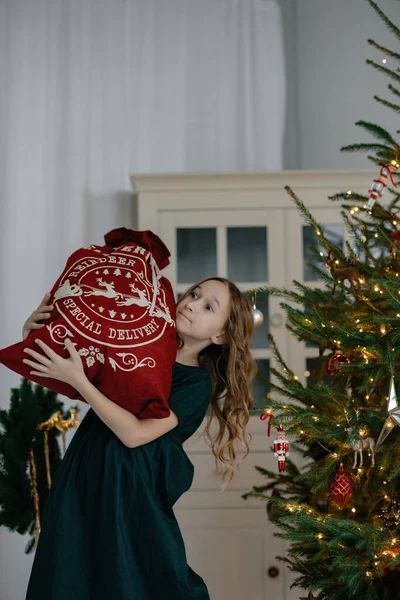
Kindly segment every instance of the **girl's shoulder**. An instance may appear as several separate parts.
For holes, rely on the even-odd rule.
[[[211,384],[211,380],[209,374],[202,368],[198,366],[187,365],[177,362],[175,362],[173,366],[173,372],[172,376],[173,386],[180,387],[180,386],[193,385],[205,386],[207,389]]]
[[[202,368],[175,363],[173,369],[172,388],[169,403],[171,409],[178,416],[180,427],[187,427],[191,433],[195,431],[201,423],[204,417],[211,399],[212,389],[211,379],[208,373]]]

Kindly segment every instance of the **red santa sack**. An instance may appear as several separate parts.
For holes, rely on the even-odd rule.
[[[24,341],[0,350],[0,362],[21,375],[54,391],[74,399],[82,399],[73,387],[54,379],[37,377],[30,374],[32,368],[21,361],[27,356],[22,350],[29,348],[41,352],[34,340],[39,338],[60,355],[67,358],[64,341],[68,336],[80,354],[87,377],[103,394],[119,405],[142,418],[163,418],[169,416],[168,398],[170,393],[173,365],[176,355],[175,302],[171,283],[159,273],[169,262],[170,253],[161,240],[152,231],[136,231],[121,227],[110,232],[105,237],[105,246],[91,246],[79,249],[70,256],[63,272],[51,290],[51,300],[55,307],[44,328],[32,331]]]

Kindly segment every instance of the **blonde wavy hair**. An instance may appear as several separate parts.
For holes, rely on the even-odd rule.
[[[210,411],[204,433],[215,457],[217,470],[222,469],[222,479],[226,484],[230,482],[235,474],[238,464],[236,447],[239,443],[245,450],[244,458],[249,454],[251,437],[246,429],[254,402],[251,391],[251,383],[256,373],[256,363],[251,353],[249,345],[254,329],[253,319],[247,298],[234,283],[222,277],[209,277],[191,286],[180,299],[178,304],[204,282],[212,280],[221,282],[227,286],[230,294],[230,314],[225,327],[226,343],[219,345],[211,344],[200,352],[198,359],[200,365],[210,376],[212,383],[212,392],[210,404]],[[219,427],[214,436],[211,431],[211,425],[216,420]],[[179,338],[179,347],[183,347],[183,340]]]

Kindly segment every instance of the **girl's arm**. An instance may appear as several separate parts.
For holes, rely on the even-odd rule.
[[[74,387],[89,404],[104,423],[111,429],[124,445],[130,448],[134,448],[146,444],[163,435],[174,428],[178,425],[178,419],[175,414],[171,411],[170,416],[162,419],[147,419],[141,420],[106,397],[84,376]]]
[[[43,342],[39,338],[36,342],[43,351],[45,356],[29,349],[23,350],[35,360],[23,359],[25,363],[36,369],[30,373],[39,376],[53,378],[64,382],[74,387],[93,409],[99,417],[115,434],[126,447],[133,448],[146,444],[163,435],[178,426],[178,418],[171,410],[170,417],[162,419],[147,419],[141,420],[106,397],[88,380],[84,372],[80,356],[69,339],[65,339],[65,346],[69,353],[70,357],[66,359],[62,358]]]

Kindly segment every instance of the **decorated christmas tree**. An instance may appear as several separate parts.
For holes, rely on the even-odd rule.
[[[370,122],[361,121],[356,124],[374,137],[371,143],[348,146],[341,150],[366,152],[376,171],[376,177],[364,195],[346,189],[329,199],[337,204],[349,235],[342,247],[333,244],[322,225],[315,220],[306,207],[307,198],[299,199],[292,189],[287,190],[306,222],[314,230],[316,242],[310,267],[323,286],[313,288],[294,281],[291,289],[258,289],[251,292],[279,296],[287,316],[287,328],[301,342],[320,347],[314,370],[304,386],[270,337],[277,365],[263,417],[268,424],[271,418],[275,452],[280,467],[274,472],[259,468],[267,483],[249,493],[267,502],[268,514],[282,537],[289,542],[287,555],[282,558],[295,574],[295,584],[308,591],[303,596],[324,600],[381,600],[400,598],[400,199],[399,187],[400,146],[394,136],[398,133],[400,106],[400,55],[369,39],[380,58],[367,63],[390,79],[388,99],[375,96],[376,102],[393,112],[393,134]],[[399,48],[400,31],[372,0],[366,0],[393,33]],[[293,461],[288,456],[288,439],[302,459]]]

